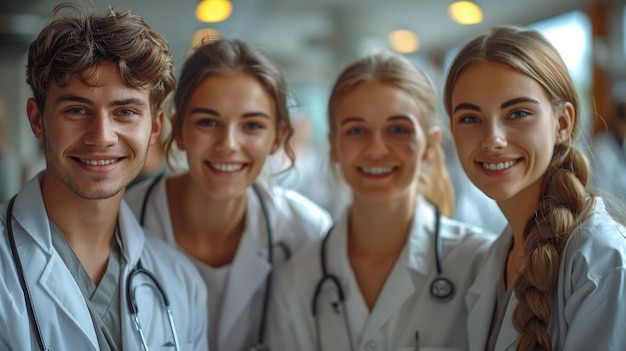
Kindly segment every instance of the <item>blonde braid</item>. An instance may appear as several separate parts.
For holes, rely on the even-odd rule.
[[[556,145],[552,161],[544,178],[543,196],[534,217],[530,220],[525,230],[524,265],[516,280],[514,287],[518,303],[513,313],[513,325],[520,335],[516,347],[516,351],[552,350],[552,344],[547,329],[550,319],[550,296],[557,280],[560,258],[567,240],[575,228],[589,215],[594,204],[593,198],[588,196],[586,188],[589,175],[589,167],[585,156],[577,149],[568,145]]]

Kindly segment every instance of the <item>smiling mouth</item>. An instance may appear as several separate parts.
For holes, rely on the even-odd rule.
[[[501,171],[507,169],[511,167],[517,163],[517,160],[512,160],[510,161],[501,162],[495,163],[491,163],[481,162],[482,166],[486,169],[492,171]]]
[[[99,166],[108,165],[117,162],[119,159],[98,160],[94,160],[79,158],[79,161],[84,164],[94,166]]]
[[[382,175],[391,173],[394,169],[391,167],[361,167],[359,168],[362,173],[363,173],[371,175]]]
[[[238,163],[237,164],[229,163],[212,163],[208,162],[209,166],[213,169],[221,172],[232,173],[237,172],[243,169],[246,165]]]

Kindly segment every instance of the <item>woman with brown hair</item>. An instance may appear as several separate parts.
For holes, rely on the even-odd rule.
[[[603,200],[588,191],[589,165],[583,154],[574,144],[580,127],[578,96],[566,66],[555,48],[539,33],[530,29],[502,26],[467,43],[452,62],[445,85],[444,104],[450,118],[450,126],[460,161],[470,180],[487,195],[496,201],[509,223],[494,245],[468,295],[470,350],[622,350],[626,342],[626,334],[623,329],[626,324],[626,247],[625,228],[610,216]]]

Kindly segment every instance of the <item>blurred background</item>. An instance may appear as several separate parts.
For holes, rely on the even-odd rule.
[[[299,105],[292,113],[299,132],[294,141],[299,156],[295,171],[275,178],[276,182],[299,190],[330,210],[335,215],[341,211],[348,195],[341,195],[328,173],[326,134],[326,104],[330,88],[337,74],[349,63],[360,56],[381,50],[391,50],[403,54],[428,71],[440,93],[448,62],[462,43],[494,24],[520,24],[540,29],[556,46],[568,65],[585,103],[581,116],[585,121],[585,145],[591,145],[594,136],[604,132],[607,121],[615,118],[615,105],[626,99],[626,34],[626,0],[482,0],[456,2],[452,0],[201,0],[81,0],[79,5],[103,13],[109,6],[128,9],[140,15],[169,40],[178,69],[197,39],[206,35],[241,38],[258,47],[282,67]],[[25,81],[26,52],[29,44],[48,20],[48,15],[58,2],[49,0],[1,0],[0,5],[0,201],[6,200],[27,180],[45,165],[39,144],[30,131],[25,113],[26,100],[32,95]],[[499,213],[490,200],[482,198],[463,176],[448,136],[443,140],[457,196],[457,216],[498,231],[503,222],[491,209]],[[280,170],[283,158],[279,155],[268,163],[268,172]],[[441,124],[447,131],[447,118],[441,110]]]

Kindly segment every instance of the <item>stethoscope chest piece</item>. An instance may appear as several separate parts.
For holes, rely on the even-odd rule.
[[[435,278],[431,284],[431,294],[435,297],[442,300],[449,299],[454,293],[454,287],[452,283],[449,279],[443,277]]]

